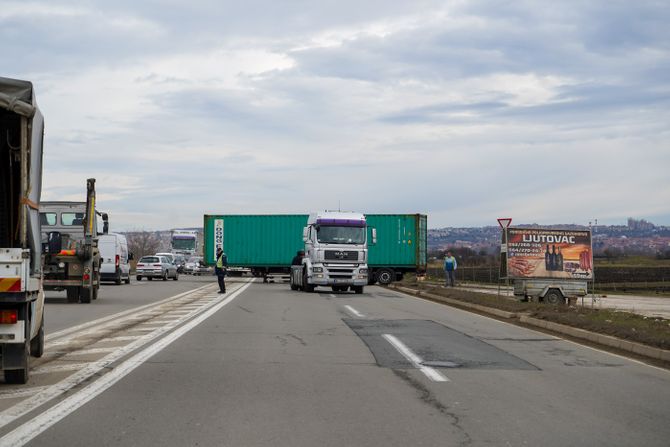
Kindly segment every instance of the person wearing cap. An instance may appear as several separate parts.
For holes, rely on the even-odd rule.
[[[227,265],[227,257],[221,248],[217,248],[217,260],[215,268],[215,272],[217,276],[219,287],[220,289],[218,293],[226,293],[225,281],[225,277]]]

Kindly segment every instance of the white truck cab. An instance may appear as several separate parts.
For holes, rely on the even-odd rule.
[[[309,215],[307,225],[303,231],[303,240],[305,244],[305,253],[302,266],[292,266],[291,285],[294,290],[298,288],[310,292],[317,286],[324,286],[331,287],[333,291],[345,291],[351,288],[357,294],[363,293],[363,288],[368,282],[367,226],[365,217],[362,213],[325,211]]]

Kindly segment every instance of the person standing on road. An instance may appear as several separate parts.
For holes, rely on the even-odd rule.
[[[305,254],[304,250],[299,250],[296,255],[293,259],[291,265],[296,266],[300,266],[302,265],[302,261]]]
[[[215,268],[215,272],[218,280],[219,287],[220,289],[218,293],[226,293],[225,281],[225,277],[227,265],[227,257],[220,247],[217,251],[217,260]]]
[[[454,287],[455,283],[455,272],[457,268],[457,263],[456,258],[452,255],[451,251],[447,251],[444,264],[445,276],[445,287],[448,286]]]

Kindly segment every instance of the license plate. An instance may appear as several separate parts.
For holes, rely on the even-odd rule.
[[[346,279],[334,279],[334,283],[346,283],[349,281]]]

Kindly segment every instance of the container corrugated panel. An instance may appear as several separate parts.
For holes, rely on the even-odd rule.
[[[263,266],[271,267],[276,266],[289,266],[297,251],[304,248],[302,237],[303,229],[307,223],[308,215],[204,215],[204,253],[205,261],[210,265],[215,263],[215,241],[217,231],[222,237],[223,249],[227,256],[229,265],[242,267]]]
[[[414,267],[425,269],[426,261],[427,227],[427,216],[419,214],[366,214],[368,229],[368,240],[371,241],[371,229],[376,228],[377,241],[375,245],[369,245],[369,266],[374,267],[386,266],[391,267]]]

